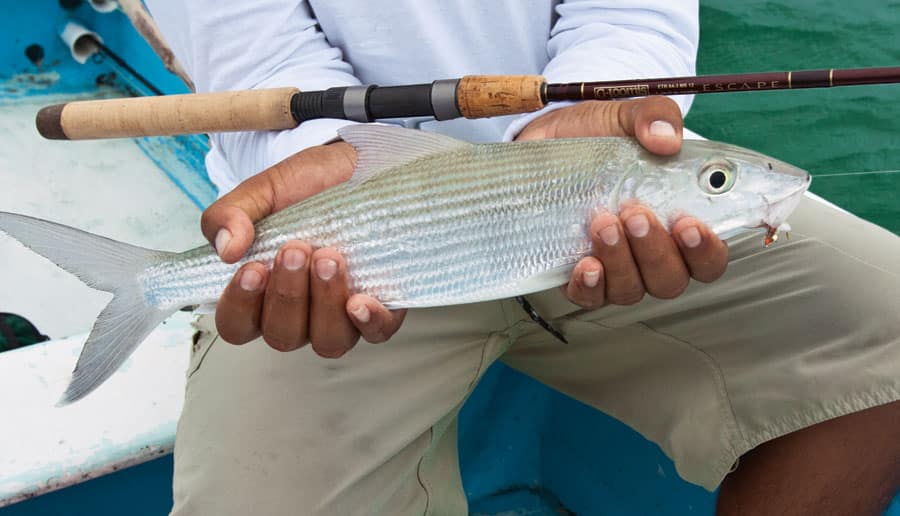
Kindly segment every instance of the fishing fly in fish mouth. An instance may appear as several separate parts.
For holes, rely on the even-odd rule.
[[[346,257],[352,289],[376,298],[389,308],[427,307],[469,303],[520,296],[564,284],[577,261],[591,253],[590,216],[599,206],[616,214],[627,203],[638,202],[650,208],[660,220],[673,222],[683,215],[695,216],[722,238],[753,228],[766,227],[766,243],[799,202],[810,183],[809,173],[769,157],[731,145],[706,141],[685,141],[679,154],[666,157],[652,154],[631,138],[580,138],[509,143],[472,144],[441,135],[389,126],[359,125],[342,128],[339,135],[358,150],[357,169],[350,180],[270,216],[256,224],[256,239],[241,262],[224,264],[209,244],[179,254],[138,248],[55,223],[15,214],[0,213],[0,229],[97,289],[114,293],[114,298],[98,318],[84,348],[62,402],[67,403],[83,397],[106,380],[157,325],[181,307],[217,301],[237,268],[251,260],[271,267],[279,246],[290,240],[303,240],[315,247],[334,247]]]

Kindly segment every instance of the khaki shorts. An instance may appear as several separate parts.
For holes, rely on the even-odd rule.
[[[178,426],[175,457],[175,515],[465,515],[467,509],[457,463],[456,424],[457,412],[489,365],[497,359],[632,426],[672,458],[682,478],[711,490],[716,488],[741,455],[761,443],[824,420],[900,399],[900,237],[807,197],[791,219],[792,237],[764,250],[759,233],[729,242],[731,259],[727,275],[711,285],[693,284],[677,301],[647,299],[635,306],[586,311],[566,302],[557,289],[529,297],[533,305],[565,333],[571,344],[563,345],[529,319],[515,302],[506,301],[410,311],[401,331],[383,346],[362,343],[338,361],[319,358],[307,348],[287,354],[274,351],[261,341],[237,347],[218,340],[210,315],[200,319],[201,336],[193,348],[184,411]]]

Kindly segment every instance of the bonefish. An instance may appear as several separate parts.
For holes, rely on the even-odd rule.
[[[630,138],[589,138],[510,143],[472,144],[437,134],[380,125],[355,125],[340,129],[340,136],[358,150],[357,167],[351,180],[267,217],[256,225],[256,238],[243,260],[235,264],[223,264],[209,244],[179,254],[136,247],[48,221],[0,211],[0,229],[97,289],[115,294],[95,323],[60,403],[79,400],[106,380],[159,323],[181,307],[216,301],[238,267],[251,260],[271,265],[280,246],[289,240],[303,240],[315,247],[335,247],[346,258],[352,291],[371,295],[390,308],[428,307],[484,301],[522,295],[563,284],[578,260],[591,253],[590,218],[600,208],[616,214],[624,201],[637,201],[652,209],[660,220],[668,223],[687,213],[701,220],[723,238],[747,228],[766,227],[768,239],[784,222],[810,184],[810,175],[803,170],[752,151],[717,142],[685,141],[677,156],[654,156]]]

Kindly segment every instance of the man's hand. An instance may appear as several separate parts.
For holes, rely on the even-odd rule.
[[[691,277],[702,282],[712,282],[724,273],[728,259],[728,247],[701,222],[691,217],[683,217],[671,225],[671,235],[650,210],[637,204],[630,204],[621,209],[618,217],[609,213],[600,213],[594,218],[590,227],[594,255],[583,259],[577,264],[565,289],[566,296],[574,303],[586,308],[595,308],[608,304],[630,305],[639,302],[646,293],[659,298],[675,298],[685,290]],[[630,101],[585,102],[553,111],[531,122],[519,135],[517,141],[556,138],[599,136],[634,136],[648,150],[659,155],[673,155],[681,148],[683,121],[679,108],[672,100],[664,97],[649,97]]]
[[[220,298],[216,314],[216,325],[220,335],[226,342],[244,344],[260,336],[273,348],[283,351],[295,350],[310,342],[314,351],[324,357],[339,357],[353,347],[361,335],[369,342],[383,342],[396,332],[403,320],[406,311],[389,311],[373,298],[362,295],[350,295],[346,264],[338,251],[330,248],[313,250],[306,242],[293,241],[284,244],[277,254],[271,272],[261,263],[247,263],[236,273]],[[207,208],[202,217],[201,225],[204,235],[214,245],[223,261],[233,263],[241,259],[254,239],[254,223],[271,214],[349,179],[355,166],[356,153],[348,143],[341,142],[307,149],[292,156],[248,180]]]

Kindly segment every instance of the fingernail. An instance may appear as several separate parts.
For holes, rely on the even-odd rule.
[[[321,259],[316,262],[316,273],[321,280],[326,281],[330,280],[336,274],[337,270],[337,264],[334,260],[328,259]]]
[[[649,222],[646,216],[642,214],[629,217],[625,222],[626,227],[631,235],[638,238],[641,238],[647,235],[649,231]]]
[[[596,287],[599,281],[599,271],[587,271],[583,273],[582,281],[584,285],[589,288],[593,288]]]
[[[702,239],[700,233],[696,227],[690,227],[680,232],[680,237],[684,245],[689,248],[695,248],[700,245]]]
[[[360,304],[356,309],[351,310],[351,314],[361,323],[368,323],[371,315],[369,310],[365,304]]]
[[[599,235],[603,243],[609,246],[613,246],[617,244],[619,240],[619,236],[618,227],[615,225],[610,225],[600,231]]]
[[[673,125],[666,121],[658,120],[651,123],[649,127],[649,134],[653,136],[666,137],[671,137],[676,135],[675,129]]]
[[[224,251],[227,247],[229,243],[232,238],[231,232],[226,228],[221,228],[218,232],[215,239],[215,248],[218,255],[221,256]]]
[[[247,291],[255,291],[259,289],[262,283],[262,275],[254,269],[247,269],[242,274],[240,281],[241,288]]]
[[[306,254],[302,251],[298,249],[287,249],[283,255],[283,264],[286,269],[290,271],[296,271],[302,268],[306,262]]]

